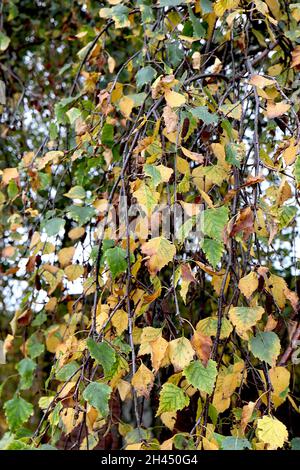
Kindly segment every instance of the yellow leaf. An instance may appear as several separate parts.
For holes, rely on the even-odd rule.
[[[116,65],[116,62],[114,58],[110,56],[109,56],[107,61],[108,65],[109,73],[113,73]]]
[[[284,308],[286,301],[286,293],[287,285],[285,281],[282,277],[271,274],[270,276],[265,278],[265,287],[268,292],[272,295],[275,301],[279,308]]]
[[[214,317],[208,317],[203,319],[198,322],[196,326],[196,330],[202,333],[203,335],[208,336],[215,336],[217,331],[217,326],[218,320],[216,316],[212,316]],[[226,318],[223,318],[222,323],[221,334],[220,338],[223,339],[227,338],[230,334],[232,330],[232,326],[230,321]]]
[[[282,101],[283,102],[276,103],[269,101],[268,100],[266,114],[267,118],[272,119],[280,116],[284,114],[289,110],[291,105]]]
[[[161,336],[155,340],[151,342],[150,341],[151,356],[151,360],[153,368],[157,371],[164,365],[167,365],[166,362],[168,363],[168,358],[167,351],[169,342],[166,340]]]
[[[128,317],[127,313],[123,310],[122,309],[118,309],[114,314],[112,318],[111,322],[116,331],[117,336],[119,336],[127,329],[128,325]]]
[[[84,274],[84,267],[81,265],[74,264],[67,266],[64,270],[65,274],[67,277],[69,281],[74,281]]]
[[[186,101],[185,96],[181,94],[171,90],[167,89],[165,92],[165,98],[168,106],[170,106],[170,108],[174,108],[182,106]]]
[[[228,162],[226,162],[225,146],[220,143],[212,143],[211,146],[211,148],[214,154],[217,158],[219,164],[225,168],[226,170],[230,168],[230,166]]]
[[[134,102],[133,99],[127,96],[123,96],[119,102],[119,107],[123,115],[127,118],[129,118],[130,115],[134,106]]]
[[[176,253],[176,249],[174,245],[169,241],[163,237],[156,237],[147,242],[142,245],[141,249],[142,253],[147,255],[150,257],[146,264],[151,275],[153,276],[171,261],[172,261]]]
[[[249,82],[250,84],[262,89],[265,87],[269,86],[274,85],[274,80],[268,79],[260,75],[253,75],[250,80]]]
[[[62,344],[65,332],[66,332],[67,327],[62,325],[61,326],[57,325],[53,325],[47,330],[46,339],[46,347],[49,352],[54,353],[55,353],[57,348]]]
[[[131,394],[132,387],[131,387],[130,383],[122,379],[120,379],[117,386],[118,391],[120,395],[121,400],[124,401],[128,398],[130,398]]]
[[[15,179],[17,179],[19,176],[18,169],[16,168],[6,168],[2,170],[2,181],[4,185],[5,185],[9,184],[10,180]]]
[[[219,450],[219,446],[218,446],[217,442],[210,441],[208,438],[204,437],[202,440],[202,442],[203,450],[208,451],[210,451]]]
[[[265,0],[270,10],[276,19],[279,20],[281,19],[281,12],[279,0]]]
[[[257,427],[256,434],[258,438],[262,442],[267,445],[269,450],[275,450],[283,447],[284,443],[288,440],[288,432],[286,426],[281,422],[277,418],[269,416],[265,416],[257,420]]]
[[[230,405],[230,398],[234,392],[236,388],[240,386],[242,380],[246,379],[245,365],[243,361],[240,361],[228,367],[229,368],[224,367],[220,370],[217,379],[214,397],[213,400],[213,405],[220,414],[227,409]]]
[[[247,331],[253,327],[261,318],[264,312],[264,307],[232,307],[229,311],[229,316],[230,320],[235,327],[238,334],[245,339],[247,339]]]
[[[170,178],[173,173],[174,172],[172,168],[167,167],[163,165],[158,165],[154,167],[159,171],[161,178],[163,182],[168,182]]]
[[[199,51],[195,51],[192,55],[192,65],[193,69],[198,70],[200,70],[201,62],[201,55]]]
[[[180,173],[185,175],[190,173],[189,163],[184,159],[178,156],[176,156],[176,163],[177,169]]]
[[[134,375],[131,382],[137,393],[137,396],[143,396],[147,399],[149,399],[151,389],[152,389],[154,381],[154,374],[142,363],[138,370]]]
[[[249,298],[258,287],[258,277],[256,273],[252,271],[247,275],[245,277],[241,278],[238,284],[238,286],[240,290],[245,296],[245,297]]]
[[[102,304],[99,302],[97,306],[96,319],[96,329],[98,333],[102,330],[103,327],[106,323],[109,317],[109,313],[110,309],[109,305],[106,305]]]
[[[214,206],[213,202],[207,193],[201,189],[199,189],[199,191],[203,200],[207,205],[208,207],[213,208]]]
[[[172,431],[173,431],[174,427],[176,422],[177,412],[165,412],[160,415],[160,418],[165,426]]]
[[[189,203],[182,201],[180,201],[180,203],[186,213],[189,217],[197,216],[200,212],[201,208],[201,204]]]
[[[66,435],[70,434],[73,430],[76,427],[81,423],[84,415],[85,414],[81,411],[78,412],[73,408],[68,407],[63,409],[60,415],[62,421],[64,426],[64,431]]]
[[[45,166],[51,162],[51,163],[56,164],[60,161],[58,160],[64,156],[64,152],[62,151],[48,151],[43,157],[38,160],[38,170],[42,170]]]
[[[73,240],[77,239],[83,236],[85,232],[85,228],[83,227],[76,227],[72,229],[68,232],[69,239]]]
[[[290,377],[290,372],[285,368],[281,366],[273,367],[273,368],[269,369],[269,375],[271,383],[273,388],[271,396],[271,400],[275,407],[275,409],[282,404],[286,400],[288,393],[289,389]],[[266,405],[267,399],[266,395],[262,395],[262,400]],[[263,374],[261,374],[264,381],[265,383],[265,378]]]
[[[219,110],[226,116],[224,117],[230,117],[237,120],[240,120],[242,116],[242,107],[240,103],[239,102],[237,103],[228,103],[221,106],[220,106]]]
[[[189,365],[193,358],[195,354],[195,352],[189,340],[185,337],[181,337],[170,342],[168,350],[171,363],[174,367],[175,371],[183,370],[187,365]]]
[[[128,444],[125,449],[126,450],[142,450],[143,443],[137,443],[133,444]]]
[[[157,191],[154,191],[143,181],[140,186],[137,190],[133,192],[133,196],[136,197],[137,200],[139,204],[146,213],[147,215],[151,215],[152,212],[155,207],[158,203],[160,195]]]
[[[173,437],[169,439],[168,439],[163,442],[162,443],[160,446],[160,450],[162,450],[167,451],[172,450],[173,446]]]
[[[184,155],[192,160],[197,162],[198,163],[202,164],[204,162],[204,158],[203,155],[195,152],[190,151],[187,149],[183,147],[181,147],[181,149]]]
[[[286,164],[286,165],[290,165],[294,163],[296,159],[299,150],[299,146],[298,145],[294,145],[293,142],[290,142],[290,145],[283,151],[282,155]]]
[[[215,14],[219,17],[222,17],[224,14],[226,10],[234,9],[234,8],[238,7],[240,0],[217,0],[214,4],[214,10]]]
[[[48,312],[54,312],[57,306],[57,298],[55,297],[50,297],[49,301],[47,302],[45,306],[45,310]]]
[[[64,267],[68,265],[72,262],[73,257],[75,253],[75,247],[69,247],[61,249],[58,253],[58,259],[61,266]]]

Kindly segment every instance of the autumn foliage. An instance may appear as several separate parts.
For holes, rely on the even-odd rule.
[[[5,0],[0,15],[0,147],[1,309],[0,376],[1,382],[0,449],[111,449],[270,450],[299,448],[300,358],[299,277],[297,252],[300,174],[299,70],[300,66],[300,4],[281,0],[191,0],[23,1]]]

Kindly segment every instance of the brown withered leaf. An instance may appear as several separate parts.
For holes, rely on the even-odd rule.
[[[231,227],[229,234],[230,237],[234,237],[236,235],[240,232],[243,232],[243,239],[245,242],[254,231],[254,214],[251,208],[249,207],[245,207],[247,208],[240,210],[236,220]]]
[[[192,345],[195,350],[197,355],[204,365],[206,365],[210,357],[212,345],[212,342],[211,337],[203,335],[201,332],[197,331],[196,330],[191,340]]]
[[[163,117],[165,124],[167,133],[170,133],[176,131],[177,127],[178,119],[176,112],[174,112],[170,106],[165,106],[163,110]]]
[[[243,434],[252,416],[253,412],[255,408],[256,403],[251,401],[247,404],[248,405],[243,406],[242,412],[241,427]]]
[[[30,256],[26,264],[26,272],[28,273],[32,273],[34,270],[35,266],[36,258],[35,256]]]
[[[264,328],[264,330],[265,332],[272,331],[276,328],[278,322],[272,315],[268,315],[267,323],[266,324]]]
[[[290,303],[293,309],[296,314],[299,312],[300,305],[299,302],[299,298],[296,292],[293,291],[286,287],[284,290],[284,294],[287,299]]]
[[[262,176],[258,176],[260,175],[256,176],[249,176],[246,180],[245,182],[241,187],[251,186],[259,183],[265,180],[266,179]]]
[[[295,47],[295,48],[292,52],[292,58],[291,67],[296,67],[297,69],[300,65],[300,47],[299,45]]]

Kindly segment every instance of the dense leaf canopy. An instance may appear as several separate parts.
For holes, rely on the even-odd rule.
[[[300,66],[300,4],[281,0],[135,0],[50,0],[3,0],[0,9],[0,149],[1,309],[0,376],[1,382],[0,449],[56,448],[61,449],[286,449],[299,447],[300,372],[297,346],[300,335],[297,250],[300,174],[299,70]]]

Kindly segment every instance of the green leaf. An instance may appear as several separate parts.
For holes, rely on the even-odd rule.
[[[36,363],[32,360],[28,358],[24,358],[16,365],[16,369],[17,369],[21,377],[20,378],[20,383],[19,385],[21,390],[24,390],[30,388],[32,384],[33,380],[34,374],[33,374],[36,368]]]
[[[0,51],[3,52],[8,48],[10,42],[10,38],[2,32],[0,30]]]
[[[147,96],[145,92],[141,92],[143,93],[129,94],[128,97],[133,100],[134,104],[134,107],[138,107],[142,105],[145,100]]]
[[[73,186],[68,192],[63,195],[71,199],[83,199],[86,197],[86,193],[83,187],[81,186]]]
[[[266,361],[269,365],[273,366],[276,360],[280,353],[280,341],[277,335],[273,332],[258,332],[258,334],[250,339],[249,344],[249,348],[253,355],[262,361]]]
[[[264,307],[234,307],[230,308],[229,313],[229,318],[232,323],[236,328],[238,335],[242,335],[248,330],[252,327],[256,325],[256,324],[261,318],[264,312]]]
[[[224,180],[228,179],[228,172],[220,165],[210,165],[206,167],[200,166],[194,169],[192,173],[193,178],[197,178],[198,177],[202,178],[205,177],[211,181],[213,183],[219,186],[223,183]]]
[[[43,311],[39,313],[32,322],[31,325],[35,327],[39,327],[40,326],[47,321],[47,316],[45,312]]]
[[[251,449],[251,445],[248,439],[243,438],[239,438],[232,436],[226,436],[222,441],[222,442],[221,446],[222,450],[238,450]]]
[[[127,267],[127,254],[125,250],[119,247],[115,247],[113,248],[107,249],[105,252],[105,258],[112,275],[113,278],[117,277],[120,274],[126,271]]]
[[[175,385],[171,383],[165,383],[162,387],[160,394],[159,401],[159,406],[158,410],[156,414],[157,416],[165,412],[174,412],[178,410],[182,410],[184,408],[189,405],[189,398],[182,389]]]
[[[294,175],[296,180],[297,186],[298,188],[300,184],[300,156],[298,155],[294,165]]]
[[[240,169],[241,167],[241,162],[244,156],[243,151],[240,145],[234,143],[230,143],[225,145],[225,158],[227,162],[231,164]]]
[[[179,41],[174,41],[176,42],[168,43],[166,44],[167,48],[166,51],[168,55],[168,58],[170,62],[173,67],[176,67],[183,61],[184,57],[184,50],[180,48],[180,44]]]
[[[213,392],[214,386],[216,380],[217,374],[217,366],[216,362],[210,359],[205,367],[199,360],[193,362],[185,368],[183,372],[189,384],[203,392],[210,394]]]
[[[153,20],[154,22],[154,16],[152,7],[150,5],[142,4],[141,6],[140,4],[140,9],[143,23],[146,24],[151,23]]]
[[[48,236],[54,236],[58,234],[64,227],[65,225],[65,221],[64,219],[55,217],[47,221],[44,225],[44,227],[43,227],[46,232]]]
[[[106,377],[111,376],[114,371],[114,367],[116,360],[116,355],[114,350],[108,343],[104,342],[100,343],[96,343],[93,339],[89,338],[87,341],[87,346],[92,358],[96,360],[103,368],[104,374]]]
[[[154,68],[150,66],[147,66],[142,68],[138,71],[136,75],[136,79],[137,89],[141,89],[144,85],[150,83],[157,76],[157,72]]]
[[[72,107],[71,109],[66,112],[66,114],[69,120],[71,125],[73,125],[77,119],[81,117],[81,111],[77,108],[76,107]]]
[[[294,219],[297,214],[298,210],[296,206],[286,206],[284,205],[278,209],[279,221],[279,228],[281,229],[288,226]]]
[[[228,208],[224,206],[219,208],[215,208],[207,209],[202,213],[203,221],[203,231],[205,235],[209,236],[209,237],[218,241],[222,241],[223,231],[228,219]]]
[[[222,257],[224,251],[224,247],[223,243],[219,241],[206,238],[205,238],[202,245],[202,248],[205,254],[208,261],[214,269],[216,268]]]
[[[207,107],[205,106],[200,106],[190,110],[191,114],[198,119],[201,119],[204,123],[208,125],[211,124],[216,124],[218,121],[218,116],[215,114],[210,113]]]
[[[158,186],[162,181],[161,173],[159,171],[156,167],[155,165],[145,164],[144,167],[144,171],[145,175],[152,178],[152,180],[154,187]]]
[[[193,36],[196,38],[204,38],[206,35],[206,30],[203,24],[194,14],[189,4],[188,9],[190,18],[193,28]]]
[[[180,242],[178,243],[183,243],[185,239],[189,236],[189,234],[193,228],[196,222],[196,217],[191,217],[179,227],[176,231],[176,239]]]
[[[79,366],[77,362],[75,361],[73,361],[66,364],[57,371],[55,375],[56,379],[62,381],[68,381],[75,373],[75,372],[79,370]]]
[[[161,7],[172,6],[178,6],[186,2],[183,0],[160,0],[160,5]]]
[[[91,220],[91,219],[95,214],[96,213],[94,207],[73,205],[68,208],[67,217],[73,220],[74,220],[81,226],[85,224]]]
[[[217,331],[218,319],[217,317],[206,317],[198,322],[196,326],[196,330],[206,336],[216,336]],[[231,333],[233,329],[231,322],[225,317],[222,320],[221,334],[220,339],[224,339],[228,337]]]
[[[111,148],[113,146],[114,142],[114,126],[110,124],[105,123],[102,129],[101,136],[101,143]]]
[[[300,450],[300,437],[296,437],[291,439],[291,450]]]
[[[103,383],[93,382],[86,387],[83,393],[83,397],[88,403],[99,411],[104,418],[107,417],[109,410],[108,404],[112,390],[109,386]]]
[[[123,5],[117,5],[110,8],[102,8],[100,11],[100,17],[105,18],[110,18],[114,20],[115,22],[115,28],[119,28],[128,27],[130,26],[130,22],[128,18],[128,17],[130,10],[129,8]]]
[[[31,335],[27,342],[27,348],[29,356],[33,359],[37,358],[39,356],[43,353],[45,348],[43,344],[39,341],[36,334],[32,334],[34,335]]]
[[[6,417],[9,427],[12,431],[16,431],[22,424],[26,422],[33,413],[33,405],[22,398],[16,395],[16,396],[4,404],[4,408]]]
[[[200,0],[200,4],[203,15],[204,14],[212,13],[213,11],[212,2],[209,0]]]

